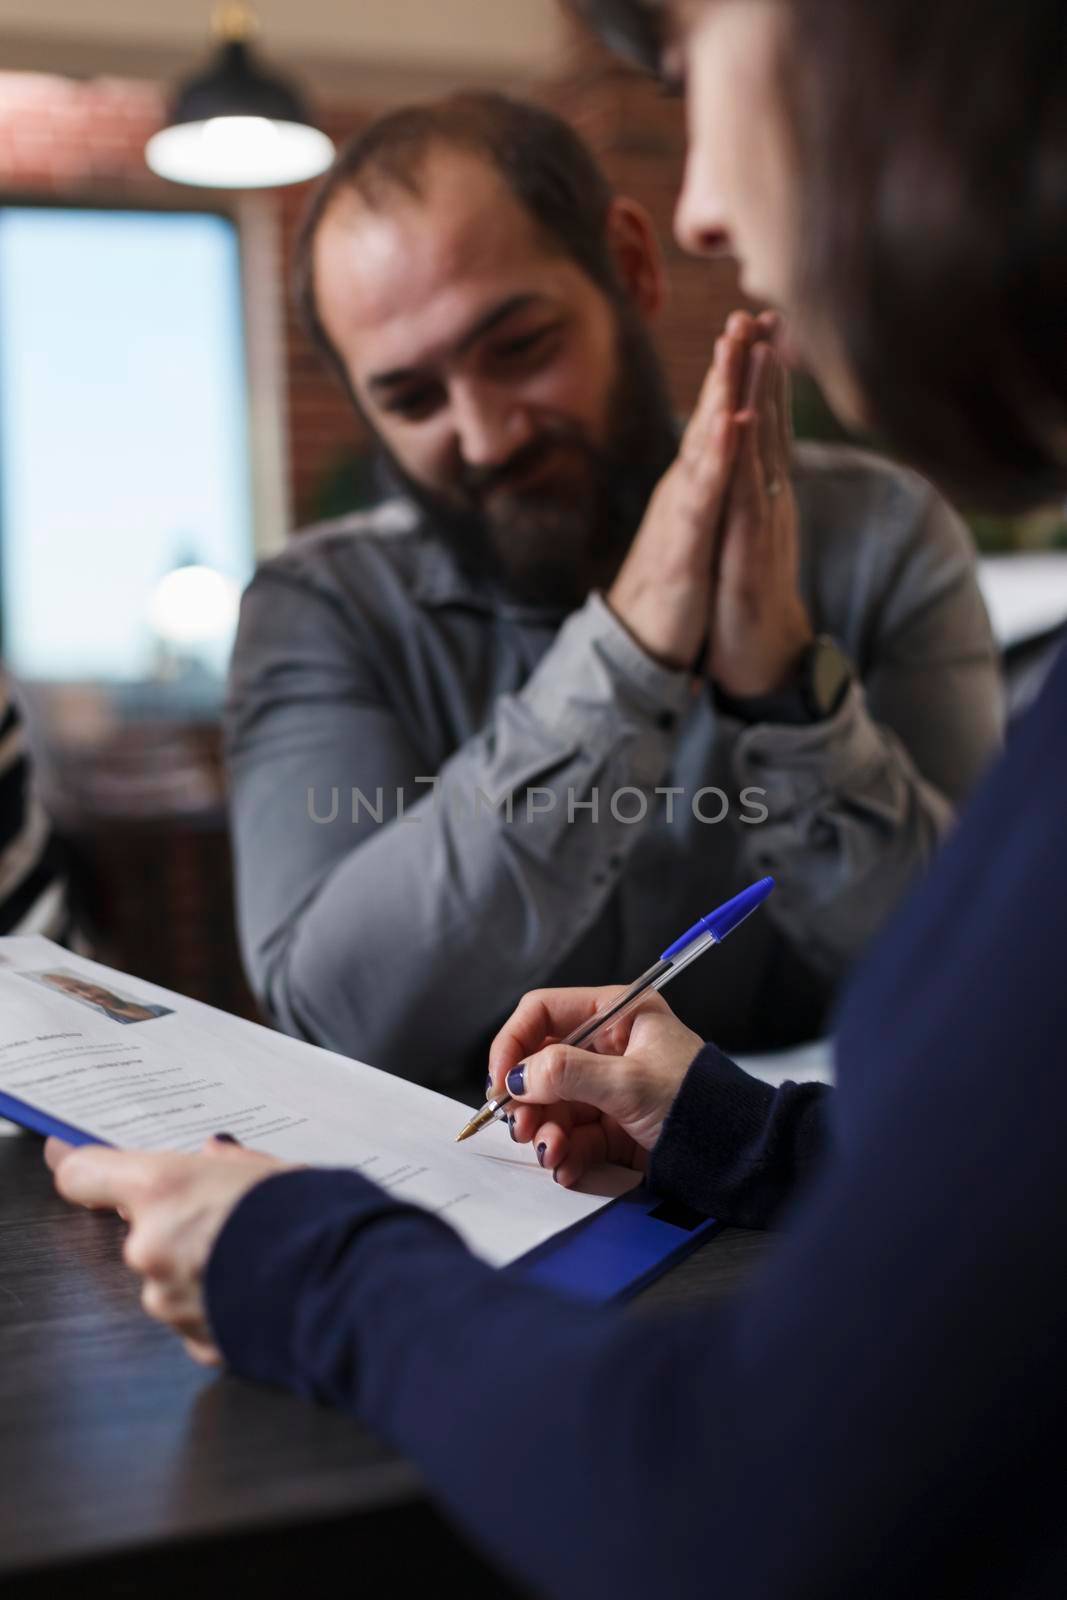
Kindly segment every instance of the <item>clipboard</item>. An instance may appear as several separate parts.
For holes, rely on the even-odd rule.
[[[520,1273],[527,1280],[594,1304],[631,1296],[709,1239],[720,1227],[717,1219],[705,1217],[678,1203],[661,1199],[642,1184],[589,1217],[547,1241],[501,1270]],[[698,922],[664,952],[660,958],[623,997],[629,1007],[638,993],[656,990],[710,946],[720,943],[764,901],[775,886],[773,878],[765,877]],[[39,1134],[55,1135],[74,1145],[106,1143],[0,1090],[0,1114]],[[485,1124],[487,1106],[460,1133],[461,1140]],[[596,1032],[604,1018],[586,1032]],[[567,1043],[584,1036],[581,1029]]]
[[[593,1215],[556,1236],[503,1269],[541,1286],[595,1304],[630,1298],[719,1232],[723,1225],[682,1204],[654,1195],[644,1182]]]
[[[603,1303],[630,1298],[721,1230],[721,1224],[678,1203],[655,1196],[643,1182],[593,1215],[561,1233],[502,1269],[539,1285],[591,1303]],[[56,1136],[75,1146],[108,1143],[0,1090],[0,1116],[42,1136]]]

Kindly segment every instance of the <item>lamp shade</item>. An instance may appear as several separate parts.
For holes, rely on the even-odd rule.
[[[333,159],[334,147],[329,137],[315,126],[306,103],[292,84],[265,71],[244,40],[228,40],[220,48],[207,69],[180,86],[164,128],[149,139],[144,156],[151,170],[170,181],[206,187],[233,188],[274,187],[310,179],[325,170]]]

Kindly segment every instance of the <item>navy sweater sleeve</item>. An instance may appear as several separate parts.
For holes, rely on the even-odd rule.
[[[687,1074],[650,1159],[648,1181],[656,1193],[675,1198],[722,1222],[753,1228],[768,1228],[818,1171],[829,1143],[828,1112],[830,1091],[826,1085],[785,1083],[775,1089],[746,1073],[711,1043],[699,1052]]]
[[[1061,1447],[1067,1412],[1061,1366],[1067,1342],[1067,1275],[1059,1269],[1067,1223],[1067,1163],[1064,1159],[1063,952],[1067,942],[1067,856],[1062,847],[1062,794],[1067,791],[1067,668],[982,795],[927,884],[886,937],[849,1001],[839,1030],[832,1152],[750,1291],[734,1303],[648,1319],[570,1303],[476,1261],[439,1220],[402,1208],[355,1174],[310,1172],[279,1175],[250,1192],[225,1226],[209,1264],[206,1295],[214,1332],[232,1369],[347,1409],[417,1464],[434,1495],[490,1555],[541,1595],[784,1600],[871,1600],[929,1594],[1061,1596],[1067,1575]]]

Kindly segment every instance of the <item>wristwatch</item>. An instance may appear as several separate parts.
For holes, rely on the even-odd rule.
[[[713,697],[718,709],[746,723],[808,724],[828,719],[839,709],[855,676],[852,664],[834,640],[826,635],[819,635],[805,650],[799,661],[793,677],[784,688],[766,695],[734,698],[714,684]]]

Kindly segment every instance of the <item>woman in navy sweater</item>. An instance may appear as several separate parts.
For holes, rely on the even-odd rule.
[[[566,1303],[474,1260],[444,1223],[400,1204],[356,1174],[277,1170],[270,1160],[220,1146],[200,1158],[50,1149],[61,1192],[83,1203],[120,1205],[132,1220],[128,1259],[147,1278],[146,1305],[184,1335],[194,1353],[349,1410],[413,1460],[444,1507],[497,1562],[541,1594],[832,1600],[832,1596],[1062,1596],[1067,1590],[1061,1362],[1067,1343],[1065,1084],[1067,661],[1062,659],[926,883],[878,942],[839,1016],[837,1093],[764,1089],[691,1037],[662,1004],[633,1024],[622,1065],[528,1051],[552,1024],[596,998],[548,993],[525,1003],[493,1053],[494,1079],[525,1064],[520,1125],[566,1182],[602,1148],[651,1166],[653,1179],[684,1199],[759,1221],[793,1200],[788,1226],[757,1283],[734,1304],[651,1321]],[[677,228],[688,247],[737,253],[750,294],[781,305],[839,412],[877,427],[917,464],[974,499],[1032,503],[1067,493],[1067,35],[1060,0],[694,0],[585,0],[615,40],[687,82],[692,150]],[[763,469],[742,409],[724,425],[756,476]],[[542,1108],[561,1091],[598,1106],[576,1131],[568,1110]],[[775,359],[755,346],[752,381],[768,381]]]

